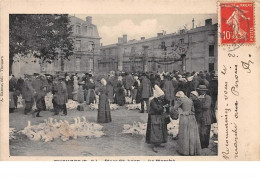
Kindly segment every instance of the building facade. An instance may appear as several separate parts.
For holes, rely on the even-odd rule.
[[[189,30],[182,29],[177,33],[168,34],[158,33],[156,37],[146,39],[142,36],[140,40],[127,40],[127,35],[123,35],[123,37],[118,38],[118,43],[104,46],[100,48],[101,58],[98,64],[99,71],[104,72],[108,72],[112,70],[116,70],[128,72],[146,71],[161,72],[165,71],[172,72],[173,70],[177,70],[186,72],[199,71],[208,71],[217,70],[218,66],[217,41],[217,24],[212,25],[212,19],[207,19],[204,26],[193,28]]]
[[[88,16],[87,15],[86,20],[83,20],[74,16],[70,16],[70,23],[72,27],[73,34],[72,35],[74,46],[73,55],[67,60],[63,59],[62,53],[59,55],[58,60],[50,64],[43,64],[41,68],[43,73],[67,72],[71,72],[80,73],[90,72],[94,73],[98,72],[98,61],[100,54],[100,41],[101,37],[99,35],[98,31],[97,26],[92,23],[92,17]]]

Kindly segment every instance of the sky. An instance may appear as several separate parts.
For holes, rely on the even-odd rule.
[[[176,32],[180,29],[184,29],[184,25],[189,30],[192,26],[192,19],[194,18],[194,26],[205,26],[205,19],[212,18],[212,22],[213,24],[217,23],[217,14],[189,14],[191,15],[183,14],[128,14],[130,15],[124,14],[89,14],[75,14],[75,16],[84,20],[86,19],[86,16],[92,16],[92,23],[97,26],[99,34],[101,38],[101,44],[105,45],[117,43],[118,37],[122,37],[123,34],[127,34],[128,40],[137,39],[135,40],[140,40],[141,37],[149,38],[157,36],[157,33],[165,31],[167,35],[168,34]]]

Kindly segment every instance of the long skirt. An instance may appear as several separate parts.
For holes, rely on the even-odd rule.
[[[99,98],[98,111],[98,120],[97,118],[98,123],[108,123],[112,121],[111,116],[110,107],[107,97],[105,97],[101,95]]]
[[[180,114],[179,127],[178,146],[178,152],[183,155],[200,155],[201,151],[201,146],[200,141],[198,128],[196,120],[194,115],[191,114],[185,115]]]
[[[72,99],[75,101],[77,101],[78,95],[78,91],[73,91],[72,94]]]
[[[96,97],[94,89],[89,89],[87,90],[86,101],[87,106],[88,105],[95,102],[93,101],[96,101]]]
[[[123,92],[121,88],[119,91],[118,89],[115,96],[115,100],[116,104],[121,105],[119,106],[123,106],[126,102],[125,99],[125,95],[124,90]]]
[[[114,90],[113,86],[109,85],[107,85],[108,94],[108,98],[112,104],[113,102],[114,104]]]
[[[148,116],[148,120],[146,132],[146,143],[150,144],[159,145],[163,143],[166,143],[168,138],[167,124],[163,123],[159,124],[158,123],[154,123],[151,118],[151,117],[150,113]]]
[[[84,101],[84,91],[83,90],[79,90],[78,92],[77,101],[79,103],[83,103]]]

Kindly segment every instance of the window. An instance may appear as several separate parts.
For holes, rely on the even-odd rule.
[[[87,34],[88,30],[88,27],[86,25],[85,27],[85,31]]]
[[[183,38],[179,40],[180,44],[184,44],[184,39]]]
[[[75,67],[75,71],[80,71],[80,66],[81,58],[79,57],[76,58]]]
[[[81,49],[81,40],[76,40],[76,44],[75,47],[76,51],[80,51]]]
[[[87,36],[91,36],[92,38],[93,34],[93,27],[89,27],[88,25],[87,30]]]
[[[74,25],[71,26],[71,31],[74,32]]]
[[[90,42],[92,41],[88,42],[88,51],[93,52],[94,50],[94,42]]]
[[[81,34],[81,29],[80,25],[76,25],[76,34]]]
[[[161,49],[166,50],[166,46],[164,41],[162,42],[161,43]]]
[[[209,45],[209,57],[214,57],[214,45]]]

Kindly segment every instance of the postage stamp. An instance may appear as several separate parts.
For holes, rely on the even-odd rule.
[[[237,2],[235,3],[231,2],[225,3],[227,2],[223,3],[220,3],[220,7],[221,29],[221,44],[251,44],[255,43],[254,12],[254,2]]]

